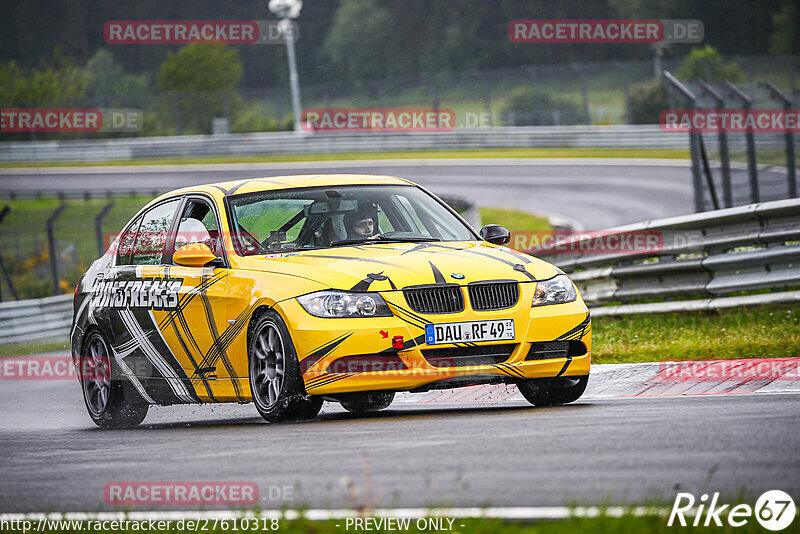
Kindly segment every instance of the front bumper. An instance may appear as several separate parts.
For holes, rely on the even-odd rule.
[[[524,284],[517,306],[509,309],[487,312],[467,311],[453,314],[417,315],[431,323],[514,318],[516,338],[512,341],[492,342],[473,344],[479,347],[502,345],[511,354],[492,363],[473,365],[431,363],[422,353],[434,347],[425,344],[424,328],[420,321],[409,320],[406,314],[397,312],[397,308],[409,310],[401,292],[381,293],[395,313],[392,317],[325,319],[311,316],[293,299],[282,302],[277,306],[291,332],[307,393],[314,395],[330,395],[349,392],[381,390],[423,390],[430,387],[499,381],[512,383],[523,379],[562,376],[581,376],[589,373],[591,349],[591,326],[588,310],[580,298],[572,303],[530,308],[533,284]],[[526,360],[533,343],[570,341],[584,349],[573,354],[543,359]],[[403,348],[398,350],[391,346],[397,336],[403,336]],[[438,348],[466,348],[466,344],[434,346]]]

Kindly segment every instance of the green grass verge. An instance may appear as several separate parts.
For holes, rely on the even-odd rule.
[[[482,224],[496,224],[504,226],[512,232],[529,231],[549,231],[553,229],[547,218],[519,211],[496,208],[479,208]]]
[[[592,320],[592,363],[624,363],[751,358],[764,357],[800,357],[800,307],[754,307],[710,312],[692,312],[661,314],[646,314],[615,317],[597,317]]]
[[[0,345],[0,358],[15,356],[21,356],[38,355],[55,352],[66,354],[70,352],[69,342],[65,340],[60,341],[48,341],[18,344]]]
[[[0,162],[0,168],[61,167],[85,167],[114,165],[127,166],[183,164],[266,163],[356,160],[410,159],[494,158],[647,158],[670,159],[689,159],[689,149],[617,149],[595,148],[565,148],[525,148],[461,150],[381,152],[358,152],[241,156],[224,156],[181,158],[168,158],[129,160],[115,160],[98,162]]]
[[[667,518],[659,515],[610,517],[602,515],[594,518],[577,517],[561,520],[535,522],[491,519],[471,519],[435,518],[431,520],[443,522],[443,527],[437,528],[421,519],[419,525],[415,519],[408,520],[408,528],[398,528],[395,522],[390,530],[381,523],[370,523],[369,532],[396,532],[425,533],[446,531],[465,534],[491,534],[495,533],[514,534],[668,534],[680,530],[680,526],[667,527]],[[286,534],[335,534],[364,531],[364,527],[356,529],[351,523],[348,528],[345,520],[313,521],[303,518],[290,520],[279,519],[277,531]],[[749,517],[745,525],[734,528],[723,522],[724,527],[688,527],[692,532],[709,533],[746,534],[767,532],[754,517]],[[219,522],[209,519],[203,531],[211,534],[235,531],[250,532],[258,531],[240,528],[238,519],[234,530],[232,526],[234,519]],[[69,521],[63,521],[59,529],[59,522],[53,521],[45,526],[47,532],[60,533],[86,532],[91,529],[69,528]],[[800,532],[800,521],[796,520],[781,533],[794,534]],[[158,531],[172,533],[191,532],[184,527],[181,531],[174,521],[168,528]],[[3,530],[10,533],[23,532],[21,524],[17,529],[11,524]],[[125,530],[106,530],[110,532],[142,532],[141,527]],[[145,521],[143,531],[150,532]],[[30,527],[36,528],[35,520]],[[453,519],[451,528],[448,519]],[[273,524],[266,520],[267,526]]]

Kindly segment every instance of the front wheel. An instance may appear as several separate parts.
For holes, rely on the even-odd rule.
[[[253,401],[259,414],[268,422],[313,419],[319,412],[323,402],[321,398],[307,395],[305,391],[296,354],[289,332],[280,316],[271,310],[264,313],[258,320],[248,342],[250,384]]]
[[[576,377],[566,377],[544,378],[532,379],[521,382],[517,385],[520,392],[530,403],[536,406],[551,406],[571,403],[579,399],[585,391],[588,381],[588,375]]]
[[[150,405],[143,403],[129,403],[125,396],[122,383],[113,376],[111,352],[107,343],[101,333],[96,330],[89,334],[84,344],[84,348],[78,362],[78,373],[87,410],[94,423],[101,428],[128,428],[137,426],[143,421],[147,414]]]

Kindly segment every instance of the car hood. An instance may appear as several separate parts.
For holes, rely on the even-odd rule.
[[[238,268],[298,276],[315,281],[333,289],[360,291],[385,291],[419,285],[449,283],[465,284],[491,280],[515,280],[521,282],[549,279],[561,271],[548,263],[505,247],[501,247],[483,242],[431,242],[427,243],[384,243],[277,254],[250,256],[240,259]]]

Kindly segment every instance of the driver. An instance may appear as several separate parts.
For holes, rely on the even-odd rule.
[[[376,204],[370,201],[359,201],[357,211],[345,214],[344,219],[344,223],[347,233],[347,240],[370,238],[377,234],[377,208]]]

